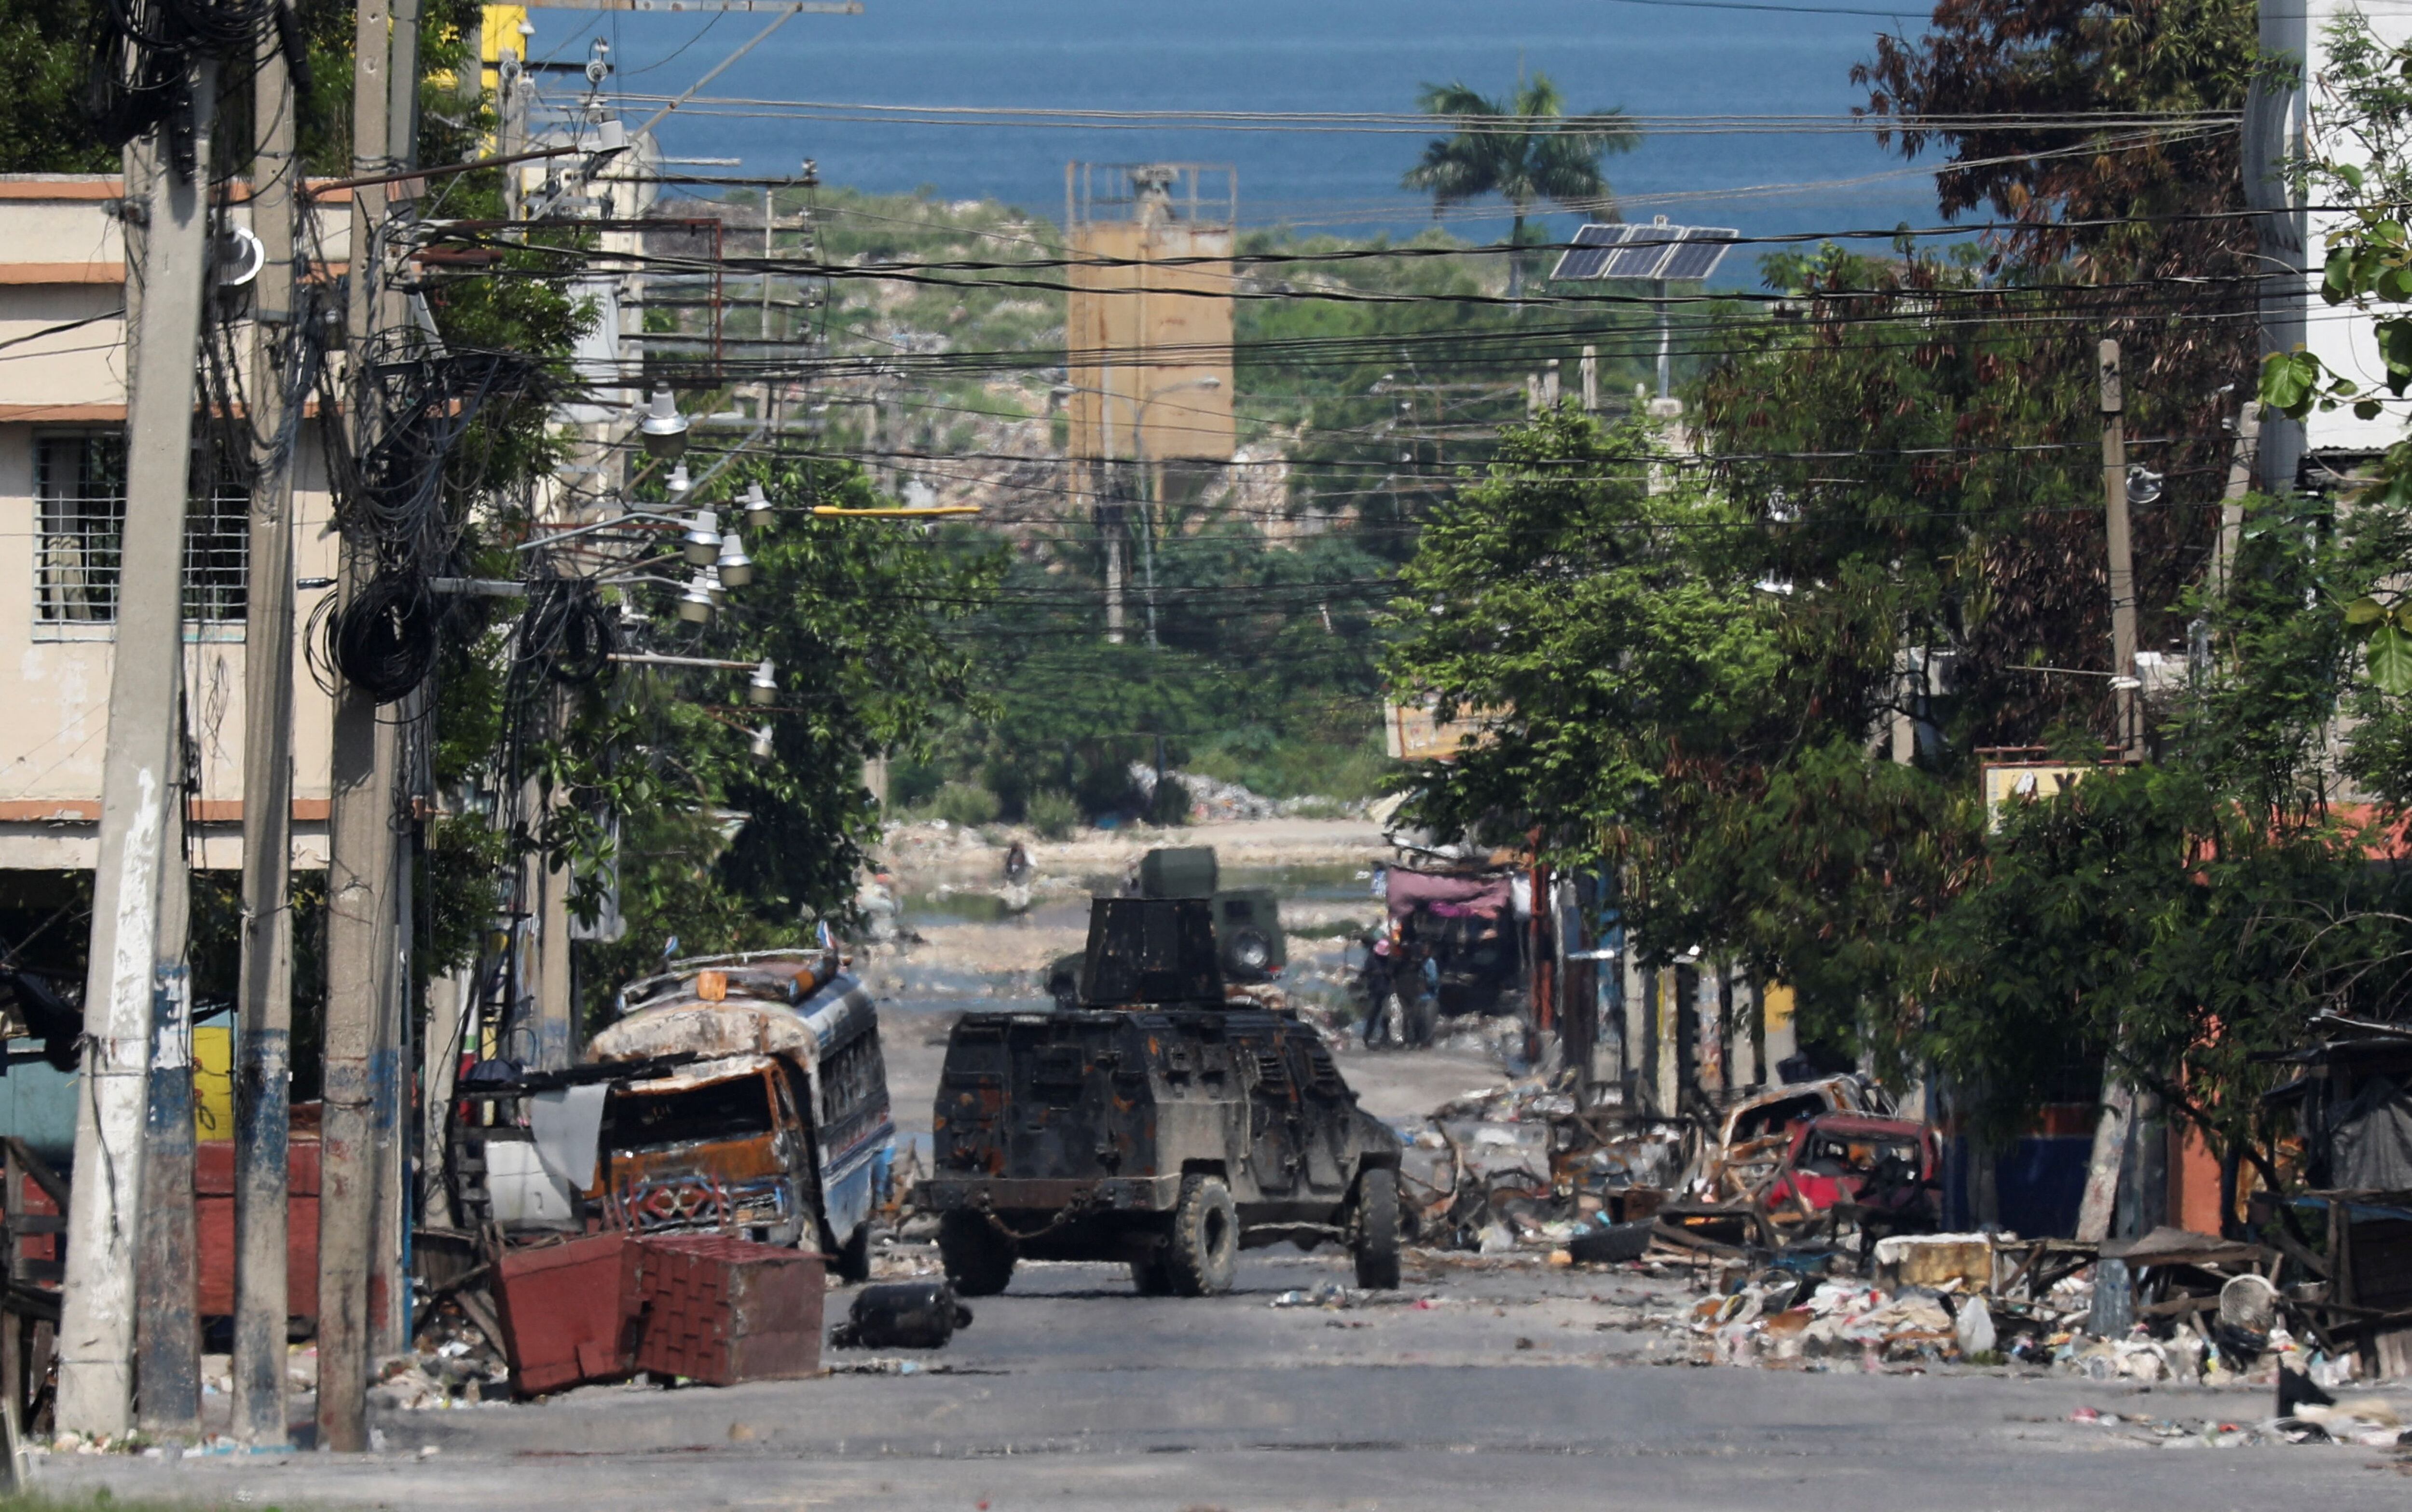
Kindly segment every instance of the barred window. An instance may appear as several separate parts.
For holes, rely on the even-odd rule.
[[[39,436],[36,445],[36,480],[41,525],[36,566],[37,616],[45,622],[114,622],[126,495],[126,445],[122,432]],[[244,617],[248,542],[248,492],[226,468],[213,466],[198,474],[187,511],[184,591],[185,619],[204,622],[238,621]]]

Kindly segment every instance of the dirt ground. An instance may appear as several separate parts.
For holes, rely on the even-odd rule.
[[[1218,822],[1167,829],[1135,825],[1113,830],[1083,829],[1062,841],[1045,841],[1027,829],[995,825],[974,831],[932,821],[891,829],[879,859],[902,893],[945,883],[991,882],[1001,878],[1005,856],[1011,844],[1022,844],[1043,888],[1052,881],[1068,881],[1077,888],[1084,878],[1120,874],[1148,849],[1162,846],[1213,845],[1225,869],[1249,869],[1354,862],[1360,865],[1390,856],[1379,826],[1371,821],[1291,818]]]

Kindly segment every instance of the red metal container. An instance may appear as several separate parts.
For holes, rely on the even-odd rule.
[[[825,1283],[818,1255],[724,1237],[654,1237],[640,1241],[644,1314],[636,1363],[643,1370],[714,1385],[811,1375],[819,1370]]]
[[[584,1382],[624,1376],[636,1368],[638,1327],[644,1299],[638,1273],[643,1256],[639,1245],[615,1232],[507,1251],[495,1267],[493,1294],[514,1391],[527,1397]]]
[[[210,1139],[198,1142],[195,1160],[197,1245],[199,1253],[199,1307],[203,1315],[231,1315],[235,1303],[235,1146],[232,1140]],[[317,1314],[318,1228],[320,1147],[314,1129],[296,1133],[288,1145],[287,1311],[291,1316],[315,1319]]]

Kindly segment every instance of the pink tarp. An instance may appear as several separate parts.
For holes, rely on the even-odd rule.
[[[1388,909],[1392,919],[1404,918],[1420,906],[1444,917],[1469,915],[1496,919],[1511,908],[1510,880],[1506,875],[1474,876],[1431,874],[1392,868],[1388,874]]]

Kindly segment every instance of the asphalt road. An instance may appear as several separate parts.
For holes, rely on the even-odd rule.
[[[1820,1512],[2002,1508],[2401,1508],[2412,1504],[2412,1451],[2282,1444],[2211,1448],[2194,1431],[2204,1418],[2248,1424],[2269,1415],[2265,1391],[2125,1387],[1993,1372],[1867,1374],[1851,1361],[1822,1372],[1693,1366],[1682,1333],[1646,1324],[1691,1302],[1682,1281],[1518,1268],[1412,1270],[1401,1299],[1344,1309],[1272,1305],[1279,1294],[1346,1279],[1337,1255],[1251,1254],[1233,1296],[1200,1301],[1137,1298],[1114,1268],[1026,1266],[1006,1296],[976,1302],[976,1323],[911,1374],[845,1374],[727,1389],[593,1387],[538,1404],[381,1414],[385,1453],[166,1460],[53,1455],[41,1469],[44,1490],[240,1504],[604,1512],[805,1506],[1159,1508],[1738,1509]],[[2109,1415],[2101,1425],[2069,1420],[2081,1405]],[[873,1357],[832,1350],[840,1368]]]

